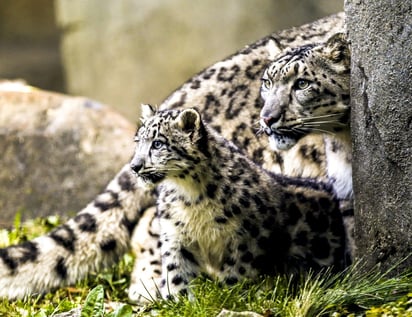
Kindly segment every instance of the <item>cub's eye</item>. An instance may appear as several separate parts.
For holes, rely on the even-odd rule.
[[[155,140],[154,142],[153,140],[152,147],[155,149],[160,149],[164,144],[163,142],[159,140]]]
[[[262,81],[262,85],[264,88],[269,90],[270,88],[271,90],[272,84],[271,80],[270,80],[266,78],[262,78],[261,81]]]
[[[302,90],[308,88],[311,82],[309,80],[303,79],[300,79],[296,80],[296,81],[294,85],[295,89],[296,89]]]

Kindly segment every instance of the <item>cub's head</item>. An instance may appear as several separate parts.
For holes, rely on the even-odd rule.
[[[131,168],[145,183],[154,185],[166,178],[174,177],[183,178],[205,157],[206,132],[201,120],[200,115],[195,109],[159,111],[157,112],[149,105],[142,105],[142,126],[137,132],[135,137],[136,147],[135,153],[130,163]]]
[[[286,150],[293,146],[300,138],[309,133],[320,132],[334,133],[348,128],[350,107],[349,102],[350,52],[344,34],[336,34],[325,43],[300,47],[292,50],[271,63],[264,73],[262,78],[261,95],[265,104],[260,114],[261,118],[260,123],[263,130],[269,135],[271,146],[277,149]]]

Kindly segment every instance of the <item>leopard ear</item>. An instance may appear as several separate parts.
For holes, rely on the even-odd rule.
[[[141,121],[144,122],[155,115],[156,111],[156,110],[152,105],[146,104],[142,104],[141,107]]]
[[[350,51],[346,36],[344,33],[337,33],[328,39],[325,45],[322,50],[325,57],[331,60],[336,63],[342,63],[349,66],[350,64]]]
[[[176,119],[176,123],[178,127],[182,130],[186,132],[192,132],[200,129],[201,125],[201,118],[200,114],[197,110],[193,109],[185,109],[180,113]]]

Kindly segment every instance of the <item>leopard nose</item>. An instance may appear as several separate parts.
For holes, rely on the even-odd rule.
[[[143,165],[141,164],[137,164],[131,163],[130,166],[132,170],[136,173],[138,173],[141,169]]]
[[[136,173],[137,173],[142,169],[143,165],[143,160],[139,159],[133,159],[130,163],[130,168]]]
[[[281,115],[280,114],[275,117],[276,116],[268,116],[262,117],[263,122],[267,125],[266,126],[270,128],[271,126],[280,120]]]

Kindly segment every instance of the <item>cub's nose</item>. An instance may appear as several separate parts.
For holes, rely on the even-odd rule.
[[[130,164],[130,168],[136,173],[137,173],[141,170],[143,166],[143,162],[140,160],[132,160],[132,162]]]

